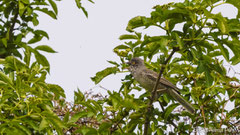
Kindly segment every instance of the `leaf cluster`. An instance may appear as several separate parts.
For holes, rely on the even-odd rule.
[[[164,94],[158,98],[159,107],[154,107],[152,114],[146,114],[146,105],[148,102],[149,92],[143,94],[139,97],[131,96],[132,100],[124,99],[134,90],[140,90],[142,89],[129,74],[124,78],[119,92],[113,94],[118,97],[117,99],[121,104],[115,103],[118,109],[117,112],[123,112],[122,108],[126,108],[130,105],[135,106],[128,110],[128,116],[122,116],[122,121],[118,125],[116,132],[136,134],[142,134],[143,124],[147,115],[151,120],[151,124],[149,133],[160,134],[164,134],[173,132],[181,134],[188,134],[196,132],[198,128],[214,128],[219,129],[226,127],[237,132],[236,130],[239,117],[238,112],[240,106],[238,102],[239,92],[239,87],[232,83],[239,84],[239,78],[229,76],[227,70],[223,65],[224,61],[234,66],[239,63],[239,49],[240,45],[239,34],[240,30],[239,13],[239,6],[238,2],[229,0],[186,0],[181,3],[171,3],[164,5],[158,5],[153,8],[150,17],[142,16],[138,16],[131,19],[128,24],[126,29],[130,34],[121,35],[119,39],[126,42],[114,48],[114,52],[120,57],[121,63],[111,62],[118,69],[117,73],[123,72],[127,66],[125,63],[134,57],[143,57],[148,68],[153,70],[159,72],[161,66],[168,57],[174,48],[179,48],[174,56],[166,66],[164,73],[164,77],[175,84],[181,85],[180,94],[193,105],[196,110],[196,114],[192,115],[178,107],[179,105],[168,95]],[[235,18],[224,17],[221,12],[217,13],[212,12],[215,8],[229,3],[238,9],[238,13]],[[164,32],[162,35],[152,36],[144,34],[144,30],[151,27]],[[111,74],[109,67],[101,72],[98,72],[94,78],[102,78],[99,80],[92,79],[97,83],[107,76],[105,70],[109,71],[107,75]],[[232,110],[226,110],[226,104],[231,102],[235,104]],[[140,105],[130,101],[141,100]],[[138,115],[136,119],[131,115]],[[128,131],[126,127],[133,127]],[[116,69],[111,72],[116,74]],[[167,130],[172,127],[172,131]],[[142,107],[141,109],[136,109]]]

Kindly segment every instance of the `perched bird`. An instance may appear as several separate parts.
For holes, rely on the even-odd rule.
[[[146,67],[143,60],[139,58],[135,57],[136,58],[132,58],[127,64],[129,64],[129,68],[128,68],[132,75],[139,84],[144,88],[149,91],[152,91],[154,88],[156,81],[158,77],[158,73],[151,70],[147,68]],[[166,79],[162,77],[158,86],[157,87],[157,92],[158,94],[167,93],[170,95],[177,101],[186,108],[189,112],[193,114],[194,113],[194,109],[191,104],[190,104],[179,95],[178,92],[179,89],[176,86]]]

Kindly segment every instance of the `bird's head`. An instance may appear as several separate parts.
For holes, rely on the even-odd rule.
[[[129,66],[129,70],[132,71],[133,71],[140,67],[144,66],[144,62],[141,58],[135,57],[133,58],[128,62],[127,63]]]

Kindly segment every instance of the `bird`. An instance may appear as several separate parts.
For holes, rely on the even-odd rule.
[[[144,63],[144,60],[140,59],[142,58],[134,57],[128,62],[126,63],[129,65],[128,69],[136,81],[144,88],[149,91],[151,91],[153,90],[158,77],[158,73],[152,70],[147,68]],[[179,94],[179,90],[178,87],[177,87],[168,80],[163,77],[161,77],[160,81],[157,87],[157,94],[160,95],[164,93],[168,93],[171,96],[177,101],[192,114],[193,114],[195,110],[194,110],[193,106],[189,103]]]

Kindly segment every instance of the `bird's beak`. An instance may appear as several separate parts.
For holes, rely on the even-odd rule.
[[[127,62],[126,64],[131,65],[131,62]]]

